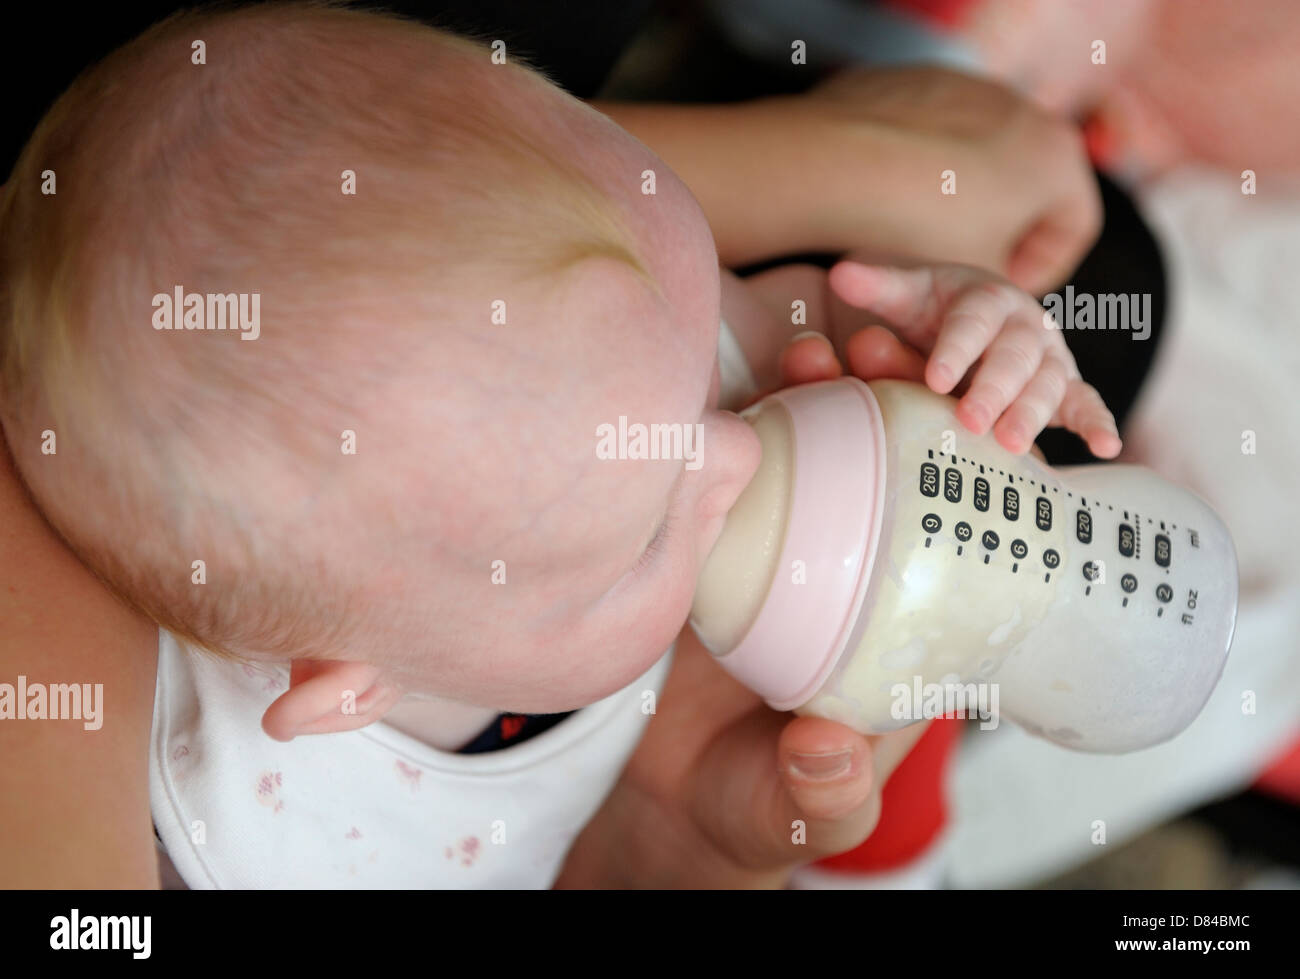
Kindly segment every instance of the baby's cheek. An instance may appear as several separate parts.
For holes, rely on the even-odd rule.
[[[696,562],[689,560],[690,554],[680,553],[681,564],[666,573],[656,585],[652,599],[644,619],[643,631],[654,637],[651,642],[662,653],[674,640],[685,624],[688,617],[698,577],[699,568]]]

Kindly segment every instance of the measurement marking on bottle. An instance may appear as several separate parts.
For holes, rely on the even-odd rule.
[[[950,467],[944,470],[944,497],[950,502],[961,503],[962,478],[959,470]]]
[[[984,554],[984,564],[988,565],[990,557],[987,553],[985,556]]]
[[[1012,573],[1016,573],[1018,568],[1018,563],[1013,563],[1012,567],[1011,569]]]
[[[928,537],[925,540],[925,547],[928,548],[931,546],[931,539],[932,538]]]
[[[1039,496],[1036,501],[1035,522],[1039,529],[1045,531],[1050,531],[1052,524],[1052,510],[1050,502],[1046,497]]]
[[[1129,598],[1125,597],[1122,603],[1122,607],[1127,607],[1128,603],[1128,599]]]
[[[1122,557],[1133,558],[1135,553],[1135,534],[1133,528],[1127,524],[1121,524],[1118,530],[1118,552]]]
[[[1050,582],[1050,572],[1045,574],[1044,578],[1044,582],[1046,583]]]
[[[1085,596],[1089,596],[1091,592],[1091,587],[1090,585],[1085,588]]]
[[[934,450],[932,449],[927,449],[928,458],[933,459],[934,457]]]
[[[932,498],[937,496],[939,492],[939,467],[933,463],[927,462],[920,467],[920,491],[923,496]]]
[[[957,550],[957,556],[961,556],[963,552],[963,546],[959,544]]]
[[[1163,607],[1159,607],[1157,610],[1157,617],[1162,617],[1163,613]]]

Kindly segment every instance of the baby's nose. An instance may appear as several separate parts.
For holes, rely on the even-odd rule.
[[[700,498],[701,516],[706,519],[725,517],[754,476],[762,456],[761,442],[752,427],[736,415],[729,412],[717,412],[705,428],[703,443],[704,456],[702,468],[707,484]]]

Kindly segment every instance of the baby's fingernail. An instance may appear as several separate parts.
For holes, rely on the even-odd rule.
[[[966,413],[975,429],[979,432],[986,432],[992,420],[991,412],[986,405],[977,402],[966,405]]]
[[[1122,438],[1113,430],[1108,431],[1103,430],[1097,440],[1103,447],[1108,446],[1112,446],[1113,450],[1113,454],[1117,454],[1123,447]]]
[[[791,769],[792,773],[809,780],[832,780],[840,777],[849,771],[852,761],[852,748],[834,752],[818,753],[796,753],[791,756]]]
[[[930,371],[934,379],[934,387],[942,391],[950,390],[955,382],[954,370],[945,362],[941,361],[937,361],[932,364]]]

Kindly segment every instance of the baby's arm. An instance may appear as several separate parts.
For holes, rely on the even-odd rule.
[[[813,266],[787,265],[743,279],[721,269],[721,302],[722,318],[734,335],[761,392],[766,393],[781,387],[780,362],[782,353],[796,336],[808,332],[825,333],[824,296],[826,285],[826,271]],[[790,305],[797,299],[810,307],[802,317],[794,315]]]

